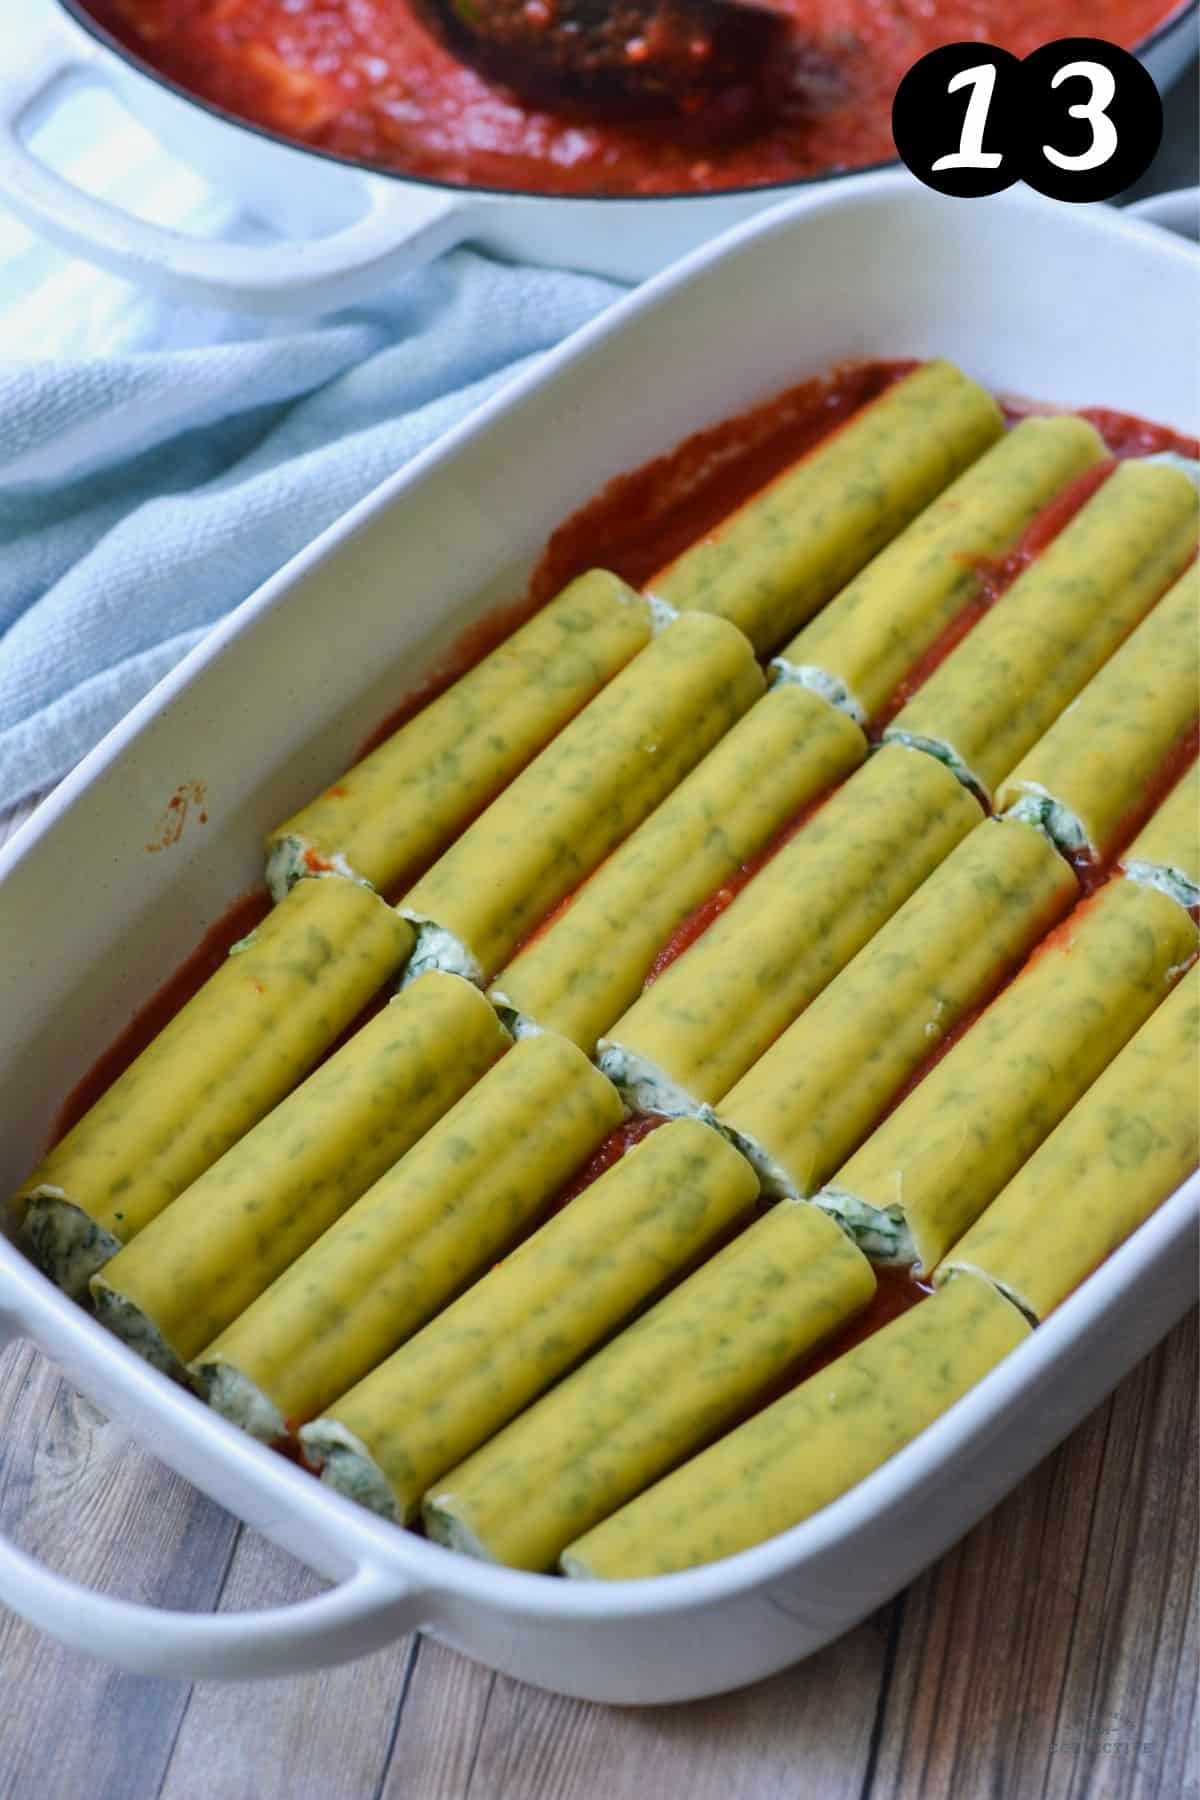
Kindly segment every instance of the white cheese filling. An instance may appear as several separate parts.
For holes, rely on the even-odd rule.
[[[644,597],[649,609],[652,632],[656,637],[680,616],[679,611],[668,602],[649,592],[645,592]]]
[[[1182,871],[1168,865],[1162,865],[1136,860],[1122,863],[1126,876],[1137,883],[1155,888],[1175,901],[1190,912],[1200,904],[1200,888]]]
[[[319,1466],[321,1480],[335,1490],[394,1523],[402,1524],[403,1520],[394,1495],[381,1470],[361,1440],[334,1419],[324,1418],[302,1427],[299,1436],[305,1449]]]
[[[867,712],[847,685],[839,678],[817,665],[793,664],[783,657],[775,657],[768,665],[768,675],[772,685],[785,684],[798,685],[814,693],[851,718],[859,727],[866,728]]]
[[[1200,490],[1200,462],[1171,451],[1163,451],[1139,460],[1149,463],[1175,468],[1189,479]]]
[[[401,989],[408,987],[421,975],[432,970],[458,975],[480,988],[486,982],[482,966],[467,947],[457,936],[434,921],[401,907],[401,914],[416,927],[416,942],[399,984]]]
[[[491,989],[487,996],[495,1009],[502,1023],[514,1040],[546,1034],[544,1027],[524,1013],[499,989]]]
[[[563,1576],[575,1580],[596,1580],[590,1568],[576,1556],[564,1551],[560,1559],[559,1567]]]
[[[649,1060],[613,1041],[601,1037],[597,1046],[596,1062],[601,1071],[612,1082],[632,1112],[661,1114],[670,1117],[691,1117],[721,1130],[712,1107],[697,1100]]]
[[[1081,822],[1075,813],[1037,783],[1021,782],[1021,797],[1002,816],[1035,826],[1045,834],[1057,849],[1065,855],[1095,853]]]
[[[272,899],[277,905],[299,880],[321,875],[336,875],[367,887],[373,886],[349,862],[342,853],[326,854],[304,839],[296,836],[286,836],[273,844],[266,862],[265,881]],[[319,870],[309,868],[304,858],[311,851],[330,867]]]
[[[917,1251],[903,1211],[899,1206],[877,1208],[854,1194],[834,1187],[826,1187],[815,1198],[815,1203],[841,1226],[856,1245],[870,1260],[890,1266],[911,1267],[918,1262]]]

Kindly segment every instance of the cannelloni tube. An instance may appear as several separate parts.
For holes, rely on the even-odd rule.
[[[412,928],[368,890],[333,877],[305,884],[251,933],[42,1162],[17,1195],[16,1209],[35,1260],[56,1283],[78,1299],[86,1292],[88,1279],[297,1086],[382,985],[401,967],[413,944]]]
[[[181,1195],[157,1220],[92,1279],[92,1294],[101,1320],[156,1365],[179,1376],[182,1363],[205,1347],[438,1120],[507,1047],[509,1038],[482,994],[457,978],[435,975],[407,989]]]
[[[963,1270],[991,1280],[1036,1322],[1044,1318],[1196,1168],[1200,1155],[1200,971],[1192,969],[958,1243],[934,1273],[938,1283]]]
[[[533,1570],[550,1568],[568,1544],[719,1433],[796,1360],[868,1303],[876,1283],[866,1260],[811,1206],[783,1201],[462,1465],[434,1485],[425,1501],[424,1516],[429,1535],[453,1548],[496,1562]]]
[[[884,734],[888,739],[917,743],[942,757],[989,796],[1186,567],[1196,548],[1199,497],[1193,484],[1177,469],[1134,461],[1123,463],[903,708]]]
[[[1200,700],[1200,567],[1192,565],[999,787],[996,806],[1039,823],[1067,855],[1082,854],[1102,864],[1120,847],[1122,829],[1137,811],[1149,786],[1195,720]],[[1200,839],[1200,809],[1198,805],[1196,835]]]
[[[1105,446],[1092,426],[1080,418],[1026,418],[953,482],[786,646],[772,667],[778,676],[813,688],[863,724],[875,716],[906,675],[980,591],[979,565],[1008,551],[1036,514],[1068,480],[1105,457]]]
[[[1193,762],[1121,859],[1126,872],[1134,880],[1159,888],[1189,910],[1200,904],[1200,763]]]
[[[817,1203],[841,1219],[867,1253],[884,1262],[933,1268],[1037,1148],[1170,990],[1195,952],[1197,930],[1183,910],[1154,889],[1116,878],[1068,917],[1007,988],[817,1196]]]
[[[865,760],[867,742],[858,728],[819,699],[796,688],[778,688],[758,702],[679,787],[600,868],[557,921],[514,960],[498,979],[491,996],[517,1030],[522,1024],[559,1031],[591,1053],[600,1034],[636,999],[657,953],[686,915],[768,842],[794,814]]]
[[[949,1031],[992,993],[1079,895],[1073,872],[1035,826],[989,819],[972,832],[736,1085],[717,1108],[718,1120],[756,1165],[768,1191],[810,1197],[860,1144],[897,1094]]]
[[[988,1283],[963,1275],[875,1333],[570,1545],[562,1556],[563,1572],[577,1578],[626,1579],[669,1573],[715,1561],[751,1547],[803,1521],[854,1487],[919,1435],[1030,1334],[1018,1311]]]
[[[697,942],[651,985],[600,1042],[600,1063],[635,1109],[686,1113],[719,1100],[981,818],[978,804],[938,761],[900,746],[890,746],[871,758],[771,860]]]
[[[761,654],[774,649],[818,609],[1003,432],[1003,419],[993,397],[946,361],[934,361],[920,367],[893,386],[664,569],[648,584],[652,596],[679,610],[712,612],[740,626]]]
[[[722,620],[696,616],[674,620],[501,794],[405,896],[401,911],[421,925],[411,972],[439,965],[479,981],[490,980],[533,926],[643,820],[763,692],[764,679],[745,637]]]
[[[281,1436],[287,1423],[310,1418],[375,1367],[504,1250],[624,1115],[617,1093],[575,1046],[548,1035],[525,1042],[507,1055],[204,1351],[195,1366],[208,1399],[227,1416],[268,1440]]]
[[[495,1433],[747,1212],[758,1195],[757,1183],[746,1161],[707,1126],[679,1119],[644,1140],[412,1339],[300,1434],[310,1458],[322,1464],[325,1481],[396,1520],[414,1518],[425,1489]]]
[[[268,884],[276,900],[300,877],[327,866],[369,882],[382,891],[394,890],[428,864],[540,749],[651,639],[650,606],[616,576],[594,570],[580,578],[322,794],[271,833],[266,842]]]

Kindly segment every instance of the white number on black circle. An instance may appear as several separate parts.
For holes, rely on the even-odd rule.
[[[1074,61],[1060,68],[1051,81],[1051,87],[1056,90],[1066,81],[1075,77],[1085,78],[1091,84],[1088,100],[1068,107],[1068,116],[1088,122],[1091,129],[1091,142],[1086,150],[1076,155],[1064,154],[1048,143],[1042,145],[1042,154],[1059,169],[1070,172],[1087,172],[1100,168],[1112,158],[1118,147],[1118,133],[1106,110],[1116,96],[1116,83],[1112,72],[1103,64],[1093,61]]]
[[[983,138],[996,80],[996,66],[990,63],[983,63],[962,71],[949,82],[946,92],[953,94],[968,86],[972,89],[966,110],[958,149],[939,158],[932,165],[933,172],[959,168],[996,169],[1003,159],[1001,154],[983,151]],[[1074,65],[1079,68],[1094,65]]]

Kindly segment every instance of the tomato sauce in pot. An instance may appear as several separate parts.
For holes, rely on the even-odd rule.
[[[400,0],[86,0],[90,14],[140,59],[189,92],[251,123],[324,151],[451,184],[571,195],[644,195],[697,192],[790,181],[891,159],[890,104],[901,77],[916,60],[939,45],[962,40],[989,41],[1022,56],[1049,39],[1087,34],[1133,47],[1174,10],[1167,0],[913,0],[777,0],[797,21],[785,78],[768,106],[748,107],[744,90],[700,99],[682,116],[615,123],[527,105],[454,59]]]

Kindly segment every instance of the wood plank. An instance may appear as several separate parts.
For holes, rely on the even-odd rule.
[[[1194,1601],[1197,1500],[1194,1472],[1196,1323],[1194,1312],[1075,1434],[952,1552],[913,1585],[908,1594],[870,1800],[912,1800],[931,1794],[1050,1796],[1055,1800],[1145,1800],[1198,1792],[1194,1733],[1200,1636]]]
[[[312,1676],[255,1683],[251,1691],[239,1684],[202,1682],[193,1686],[160,1792],[160,1800],[215,1800],[221,1796],[253,1796],[253,1800],[291,1800],[302,1794],[325,1800],[365,1800],[379,1791],[417,1645],[408,1637],[369,1658]],[[289,1555],[248,1529],[243,1529],[221,1599],[220,1611],[237,1611],[299,1602],[326,1585]]]
[[[841,1798],[859,1792],[868,1767],[873,1723],[885,1659],[888,1617],[888,1609],[797,1668],[733,1695],[663,1708],[605,1708],[544,1693],[471,1664],[429,1640],[421,1646],[381,1800],[596,1800],[644,1800],[644,1795],[686,1795],[688,1800],[796,1800],[796,1796]]]
[[[227,1572],[238,1527],[229,1515],[131,1444],[125,1433],[67,1387],[48,1361],[28,1344],[16,1343],[0,1354],[0,1530],[62,1572],[97,1589],[159,1606],[208,1611],[217,1602]],[[0,1714],[0,1795],[14,1800],[135,1800],[157,1792],[188,1692],[178,1683],[127,1675],[60,1645],[0,1608],[0,1661],[5,1689]]]

